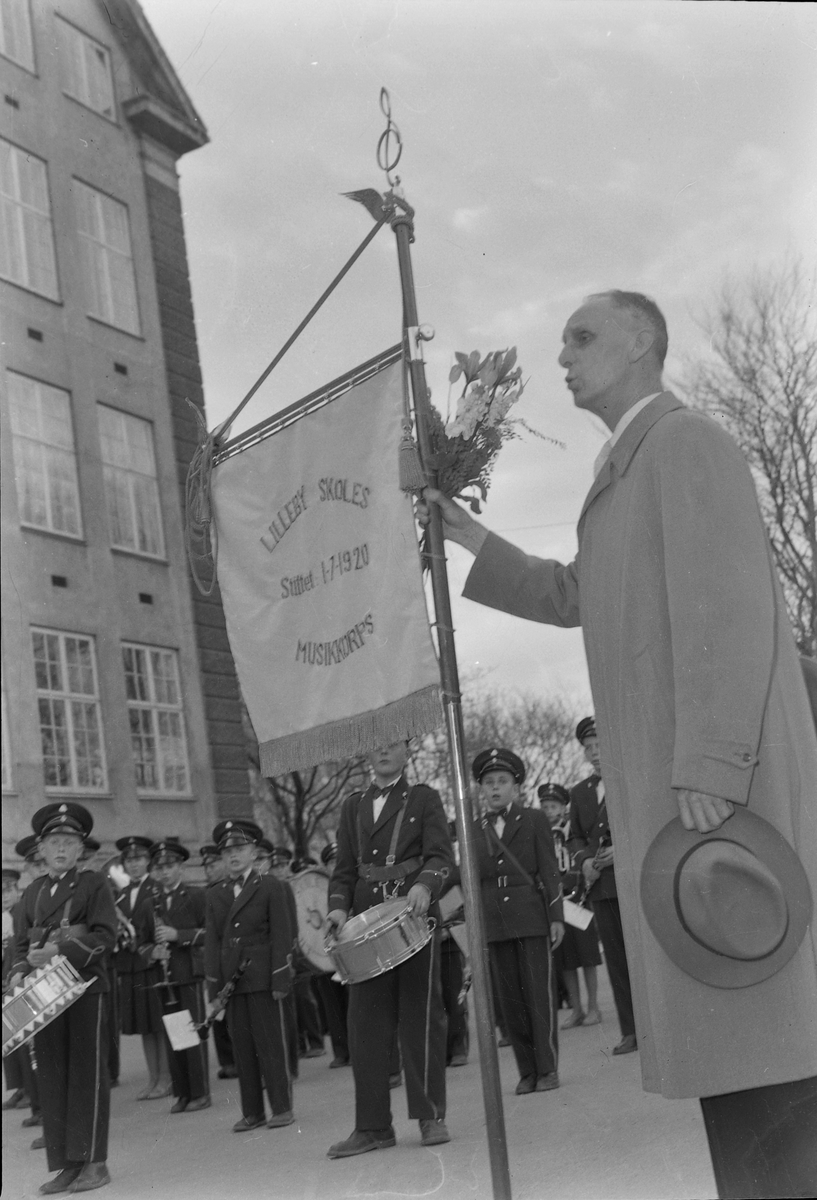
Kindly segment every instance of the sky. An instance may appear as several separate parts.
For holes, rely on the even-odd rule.
[[[405,149],[397,170],[416,217],[412,253],[420,321],[436,331],[424,351],[433,401],[445,416],[454,351],[517,349],[528,387],[513,412],[566,448],[528,437],[502,448],[484,513],[484,523],[533,554],[569,562],[576,552],[575,527],[606,430],[597,419],[574,409],[557,361],[564,324],[585,295],[612,287],[645,292],[657,300],[669,323],[670,345],[665,380],[683,397],[684,366],[709,352],[701,321],[727,275],[736,280],[793,252],[814,258],[817,203],[817,7],[813,4],[628,0],[142,0],[143,8],[209,133],[210,144],[180,160],[179,170],[208,419],[211,429],[230,413],[371,227],[369,214],[340,193],[388,186],[374,155],[385,121],[379,107],[380,88],[386,86]],[[235,423],[233,433],[254,424],[400,340],[401,307],[394,237],[386,227]],[[452,546],[449,567],[461,675],[492,688],[565,699],[580,709],[591,704],[581,633],[527,623],[477,606],[459,597],[471,558]]]

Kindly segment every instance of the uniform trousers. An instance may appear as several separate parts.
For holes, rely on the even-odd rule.
[[[817,1077],[705,1098],[700,1100],[719,1197],[723,1200],[781,1200],[786,1197],[817,1197]]]
[[[464,979],[462,951],[451,936],[447,938],[443,937],[441,945],[441,977],[443,1000],[447,1018],[446,1060],[449,1064],[453,1056],[467,1056],[469,1051],[468,1009],[465,997],[460,1002],[459,998]]]
[[[409,1119],[440,1119],[445,1116],[446,1098],[445,1076],[446,1020],[441,991],[439,941],[435,935],[421,950],[399,965],[377,977],[349,986],[349,1041],[355,1082],[356,1116],[355,1129],[362,1131],[387,1129],[392,1121],[389,1088],[390,1056],[397,1033],[404,1070]]]
[[[521,1078],[532,1076],[538,1077],[558,1071],[558,1039],[556,1015],[556,980],[548,935],[492,942],[489,945],[490,961],[507,1033],[513,1048]]]
[[[266,1090],[273,1115],[280,1115],[292,1109],[291,1075],[288,1052],[284,1002],[275,1000],[270,992],[247,992],[234,994],[228,1002],[227,1017],[236,1068],[238,1075],[242,1115],[250,1120],[265,1116],[263,1086]]]
[[[210,1094],[207,1049],[205,1041],[201,1041],[197,1047],[188,1050],[174,1051],[165,1032],[169,1067],[174,1095],[179,1099],[194,1100]],[[202,984],[196,982],[184,985],[174,984],[174,990],[178,998],[177,1005],[166,1005],[166,1012],[188,1010],[194,1023],[199,1024],[204,1021],[205,1011]]]
[[[227,1024],[226,1018],[214,1022],[212,1026],[213,1039],[217,1059],[219,1066],[222,1070],[233,1070],[235,1066],[232,1045]]]
[[[107,1007],[105,994],[96,992],[82,995],[61,1015],[36,1035],[34,1040],[48,1167],[51,1172],[88,1162],[103,1162],[107,1159],[110,1103],[110,1088],[107,1063],[108,1050]]]
[[[325,973],[315,977],[315,989],[322,1007],[335,1058],[348,1061],[349,1051],[347,1026],[348,990],[346,986],[332,981],[331,974]]]
[[[611,984],[622,1037],[636,1035],[630,980],[626,957],[623,931],[618,900],[613,897],[591,902],[604,952],[607,969]]]
[[[120,1023],[119,1000],[119,979],[117,970],[111,965],[108,969],[108,980],[110,989],[106,996],[109,1046],[108,1051],[108,1064],[109,1076],[112,1083],[118,1081],[120,1073]]]

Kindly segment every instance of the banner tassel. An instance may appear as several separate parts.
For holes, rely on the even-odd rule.
[[[404,421],[402,425],[403,431],[399,447],[398,460],[399,486],[402,491],[408,493],[418,493],[426,487],[426,481],[420,460],[418,448],[412,432],[412,426],[410,421]]]

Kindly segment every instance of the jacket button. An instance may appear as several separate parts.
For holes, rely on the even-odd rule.
[[[503,897],[503,901],[506,902],[510,901],[509,900],[509,898],[507,895]]]
[[[235,922],[234,925],[235,928],[239,928],[239,923],[237,922]]]
[[[372,853],[374,854],[372,855],[377,855],[378,853],[379,852],[375,849],[373,849]]]

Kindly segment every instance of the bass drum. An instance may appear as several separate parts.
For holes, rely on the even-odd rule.
[[[311,966],[320,973],[333,972],[335,968],[333,961],[326,952],[324,946],[324,927],[328,910],[328,891],[329,875],[318,868],[309,868],[287,880],[295,895],[298,923],[298,942],[300,950]]]

